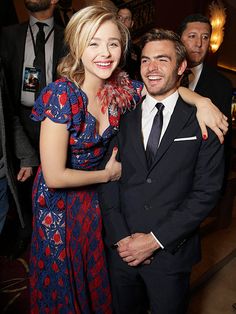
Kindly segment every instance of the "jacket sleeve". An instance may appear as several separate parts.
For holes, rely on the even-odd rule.
[[[168,217],[167,219],[157,226],[152,231],[165,248],[171,251],[176,245],[179,247],[198,229],[200,224],[204,220],[215,205],[220,195],[224,172],[224,148],[216,137],[212,131],[208,130],[209,134],[208,140],[202,142],[200,149],[193,179],[192,187],[190,191],[184,199]]]
[[[13,115],[11,121],[12,119],[11,125],[12,123],[13,130],[13,134],[15,153],[16,157],[20,160],[20,167],[34,167],[39,165],[39,160],[36,152],[30,143],[25,133],[18,117],[19,116]]]
[[[36,152],[30,143],[27,136],[24,131],[23,127],[18,116],[14,111],[14,108],[11,101],[7,87],[4,74],[2,65],[0,60],[1,91],[3,104],[4,108],[4,115],[6,122],[6,126],[10,131],[10,136],[12,140],[13,150],[16,156],[20,161],[20,167],[30,167],[37,166],[39,163],[38,157]]]

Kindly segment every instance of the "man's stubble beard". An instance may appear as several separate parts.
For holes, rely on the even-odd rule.
[[[34,2],[30,0],[25,0],[25,7],[31,12],[39,12],[44,11],[50,8],[51,2],[50,0],[39,0],[38,2]]]
[[[157,91],[155,91],[155,88],[151,89],[147,88],[149,87],[147,85],[146,88],[148,92],[150,95],[151,96],[155,98],[156,97],[166,95],[171,91],[175,89],[177,89],[179,78],[179,74],[178,76],[177,69],[176,71],[173,75],[172,80],[167,82],[164,86]]]

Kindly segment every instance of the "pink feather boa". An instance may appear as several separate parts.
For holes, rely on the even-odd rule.
[[[112,106],[112,110],[116,107],[121,110],[122,113],[135,107],[136,104],[134,98],[135,91],[132,85],[127,73],[123,71],[116,71],[109,80],[105,83],[104,87],[99,90],[97,96],[102,105],[101,109],[104,114],[108,106]]]

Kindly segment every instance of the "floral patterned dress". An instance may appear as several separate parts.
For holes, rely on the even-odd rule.
[[[48,188],[45,182],[41,168],[39,167],[33,186],[33,229],[31,249],[30,272],[31,313],[90,314],[90,313],[103,314],[112,313],[110,288],[102,238],[102,222],[96,189],[95,185],[70,189],[54,189]],[[96,130],[96,120],[87,110],[87,98],[83,91],[79,89],[71,82],[64,78],[48,85],[43,91],[35,104],[31,117],[36,121],[42,121],[46,116],[56,123],[65,123],[69,132],[68,163],[68,168],[87,170],[95,170],[103,157],[110,139],[117,132],[121,110],[118,106],[108,106],[109,120],[110,125],[100,137]],[[131,82],[132,86],[135,91],[133,98],[136,102],[140,100],[142,87],[140,82]]]

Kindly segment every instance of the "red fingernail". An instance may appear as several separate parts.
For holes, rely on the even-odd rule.
[[[205,133],[203,136],[203,140],[206,140],[207,139],[207,135]]]
[[[116,152],[118,149],[118,147],[116,146],[113,148]]]

